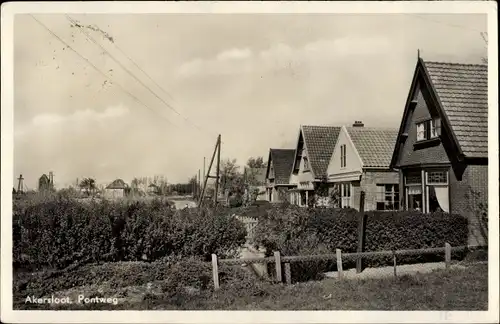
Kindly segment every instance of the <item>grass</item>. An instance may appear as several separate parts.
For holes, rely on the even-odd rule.
[[[53,294],[57,296],[71,296],[75,299],[78,294],[83,294],[87,297],[93,296],[114,297],[120,298],[118,304],[74,304],[70,306],[59,306],[55,309],[109,310],[470,310],[487,310],[488,298],[488,265],[475,263],[449,270],[439,270],[426,274],[407,275],[396,278],[352,280],[339,281],[334,278],[291,285],[281,285],[254,281],[225,283],[219,291],[203,290],[178,291],[174,293],[165,292],[160,281],[153,281],[146,283],[143,279],[140,284],[132,285],[125,280],[118,285],[111,285],[103,281],[83,286],[61,289]],[[24,299],[30,293],[26,289],[14,295],[15,309],[54,309],[49,305],[35,305],[25,304]]]

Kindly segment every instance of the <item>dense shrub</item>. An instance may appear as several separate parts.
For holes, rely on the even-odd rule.
[[[284,255],[304,255],[334,253],[337,248],[341,249],[343,253],[351,253],[356,252],[358,243],[358,219],[360,215],[355,209],[332,209],[328,208],[306,209],[293,206],[281,206],[269,210],[265,216],[260,219],[256,229],[256,241],[266,248],[268,254],[278,250]],[[365,245],[365,251],[376,251],[410,249],[419,249],[433,247],[443,247],[446,242],[454,246],[460,246],[467,245],[467,219],[461,216],[442,213],[425,214],[413,212],[367,212],[367,219]],[[297,280],[318,278],[319,273],[328,270],[335,270],[336,263],[329,261],[292,264],[292,274]],[[432,261],[443,261],[443,255],[416,255],[414,256],[398,256],[398,263],[410,263]],[[392,258],[380,258],[365,259],[365,266],[380,266],[392,264]],[[354,260],[346,260],[344,268],[354,267]]]
[[[176,211],[171,209],[167,203],[155,200],[151,202],[129,201],[114,202],[102,201],[79,202],[71,199],[51,198],[44,201],[14,203],[13,216],[14,266],[25,268],[63,268],[71,264],[104,261],[153,261],[168,256],[198,256],[208,260],[212,252],[221,256],[232,255],[245,240],[245,230],[242,224],[222,210],[209,208]]]

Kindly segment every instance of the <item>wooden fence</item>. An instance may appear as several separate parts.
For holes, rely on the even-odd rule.
[[[258,220],[257,218],[248,217],[244,216],[235,216],[235,218],[241,221],[245,226],[247,234],[246,238],[248,243],[249,242],[253,242],[255,234],[255,227],[257,226]]]
[[[451,262],[451,256],[452,252],[464,251],[468,249],[468,246],[452,247],[447,242],[444,247],[420,249],[384,251],[348,253],[342,253],[340,249],[336,249],[336,253],[317,255],[293,256],[281,256],[279,251],[274,252],[274,257],[268,257],[249,258],[233,259],[224,259],[218,260],[217,255],[212,254],[213,279],[215,289],[220,289],[218,269],[218,264],[237,265],[257,263],[267,264],[272,263],[276,264],[276,280],[281,283],[282,281],[282,266],[284,263],[285,282],[291,285],[291,268],[290,264],[294,262],[336,260],[337,262],[337,270],[338,278],[342,280],[343,272],[342,264],[346,260],[358,260],[364,258],[371,258],[393,256],[394,274],[396,277],[397,256],[408,255],[419,255],[444,253],[445,267],[449,269]]]

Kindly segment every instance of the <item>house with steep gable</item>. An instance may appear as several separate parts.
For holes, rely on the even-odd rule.
[[[350,127],[342,127],[327,170],[328,182],[332,184],[330,191],[330,196],[334,196],[334,207],[359,209],[360,204],[361,192],[365,192],[364,210],[399,210],[399,173],[390,169],[390,163],[398,132],[398,129],[365,127],[361,121],[357,121]]]
[[[288,190],[293,188],[295,186],[290,183],[290,176],[293,166],[295,154],[295,149],[273,149],[271,148],[269,152],[268,162],[266,172],[266,200],[273,203],[282,202],[288,200]]]
[[[310,198],[314,197],[319,185],[326,181],[328,165],[339,135],[341,126],[323,126],[301,125],[295,151],[295,155],[289,183],[296,188],[290,190],[290,199],[291,203],[301,206],[309,206]]]
[[[487,203],[488,191],[488,82],[487,64],[463,64],[425,61],[419,57],[406,103],[390,167],[398,170],[400,174],[401,209],[418,209],[426,213],[438,211],[461,214],[469,219],[469,245],[484,245],[488,234],[477,208]]]

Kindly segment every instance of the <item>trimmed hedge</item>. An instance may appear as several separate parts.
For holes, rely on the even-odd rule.
[[[279,206],[268,211],[266,215],[260,218],[256,230],[256,242],[265,247],[269,254],[278,249],[283,255],[303,255],[333,253],[338,248],[345,253],[356,253],[358,242],[358,220],[360,215],[355,209],[336,209],[326,208],[306,209],[293,206]],[[467,219],[459,215],[454,215],[443,213],[424,214],[416,212],[366,212],[367,218],[365,244],[365,251],[375,251],[430,248],[431,247],[444,247],[446,242],[454,246],[467,245],[468,231]],[[295,280],[313,279],[318,277],[320,272],[328,270],[336,270],[336,263],[331,261],[301,263],[292,263],[292,275],[295,275]],[[436,261],[442,261],[445,253],[438,255],[428,255],[398,256],[397,263],[402,264]],[[392,257],[365,259],[364,264],[369,267],[392,265]],[[356,266],[354,261],[347,261],[343,264],[345,269]],[[458,254],[453,257],[462,257]]]
[[[171,209],[167,203],[159,201],[145,202],[131,202],[127,201],[115,202],[106,201],[85,203],[69,199],[53,198],[43,201],[14,203],[13,214],[13,255],[15,268],[39,269],[44,267],[61,269],[75,263],[80,264],[103,261],[154,261],[167,256],[176,256],[180,257],[197,256],[209,260],[211,252],[223,256],[233,256],[237,248],[245,242],[245,228],[241,223],[224,212],[217,209],[191,209],[176,211]]]

